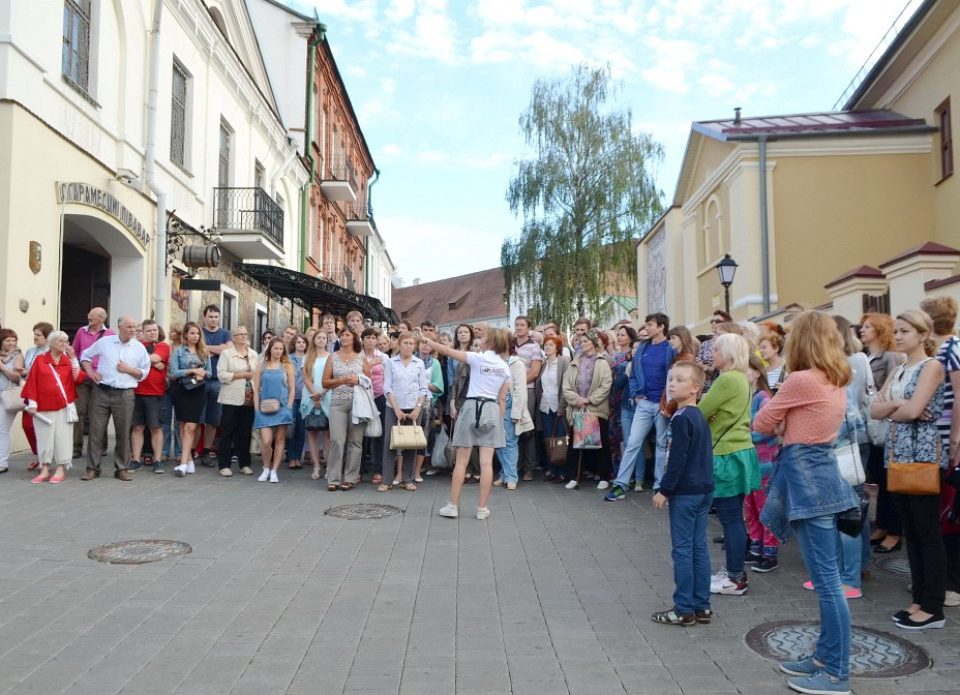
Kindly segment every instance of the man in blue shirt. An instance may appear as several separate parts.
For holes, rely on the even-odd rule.
[[[660,412],[660,400],[666,386],[668,373],[675,356],[666,335],[669,328],[669,318],[660,312],[646,316],[644,327],[649,339],[640,344],[633,356],[628,384],[635,407],[633,423],[622,423],[625,435],[629,426],[629,434],[617,477],[611,489],[603,498],[607,501],[616,501],[624,498],[643,448],[646,439],[651,429],[656,428],[656,447],[654,489],[658,491],[666,462],[666,439],[668,420]],[[639,470],[636,476],[636,490],[642,490],[643,471]]]

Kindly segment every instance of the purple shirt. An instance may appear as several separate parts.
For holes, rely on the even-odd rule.
[[[114,330],[104,326],[96,333],[91,333],[88,326],[82,326],[76,333],[72,346],[74,351],[79,359],[83,352],[91,346],[98,340],[103,337],[116,335]],[[94,357],[91,362],[92,369],[97,370],[99,363],[99,357]]]

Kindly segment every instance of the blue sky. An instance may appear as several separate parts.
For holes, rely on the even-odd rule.
[[[919,0],[483,0],[478,2],[435,0],[286,0],[311,16],[314,9],[328,28],[328,38],[381,175],[372,195],[378,226],[405,285],[419,277],[424,282],[498,266],[501,241],[520,232],[521,221],[512,215],[504,198],[517,159],[526,155],[517,122],[527,105],[532,84],[538,77],[564,77],[573,63],[609,64],[623,88],[618,101],[632,110],[635,129],[648,132],[666,148],[656,177],[668,200],[673,194],[691,121],[728,117],[738,105],[746,116],[829,110],[904,7]]]

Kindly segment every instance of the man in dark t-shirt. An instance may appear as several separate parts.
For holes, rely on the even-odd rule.
[[[218,401],[220,383],[217,377],[217,364],[221,353],[233,345],[230,332],[220,326],[221,313],[218,306],[211,304],[204,308],[202,331],[207,350],[211,357],[211,373],[205,385],[205,403],[201,421],[204,425],[203,446],[207,454],[200,463],[207,468],[217,466],[217,452],[212,448],[220,421],[222,408]]]

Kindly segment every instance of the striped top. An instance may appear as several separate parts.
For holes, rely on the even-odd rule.
[[[937,427],[944,448],[949,448],[952,419],[952,413],[954,402],[954,394],[951,381],[951,373],[960,369],[960,340],[951,335],[941,346],[936,356],[937,360],[942,364],[945,373],[944,404],[943,412],[937,422]]]

